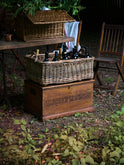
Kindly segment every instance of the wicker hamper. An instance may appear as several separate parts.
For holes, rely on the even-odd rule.
[[[22,14],[18,15],[17,19],[16,20],[16,34],[17,38],[18,38],[25,41],[36,40],[46,39],[53,38],[59,38],[64,36],[64,23],[66,22],[70,22],[75,21],[66,11],[62,10],[54,11],[56,10],[48,10],[44,11],[37,11],[34,16],[32,16],[29,14]]]
[[[86,58],[80,58],[75,60],[73,59],[68,60],[52,61],[44,62],[40,60],[37,60],[35,63],[35,59],[30,55],[26,55],[26,79],[29,79],[43,86],[51,84],[60,84],[77,81],[89,79],[92,79],[94,75],[93,71],[94,57]]]

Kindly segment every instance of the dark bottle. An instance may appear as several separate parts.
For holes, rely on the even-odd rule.
[[[67,49],[67,47],[64,43],[63,48],[62,57],[64,60],[68,60],[68,56],[66,51]]]
[[[55,56],[53,60],[54,61],[58,61],[58,53],[59,52],[55,51]]]
[[[85,57],[88,58],[89,58],[88,47],[85,47]]]
[[[78,57],[77,47],[75,46],[74,45],[73,52],[73,59],[77,59]]]
[[[49,61],[48,58],[48,52],[45,52],[45,61]]]

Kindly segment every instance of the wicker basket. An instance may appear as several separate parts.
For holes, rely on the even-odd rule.
[[[39,40],[53,38],[59,38],[64,36],[64,23],[66,22],[70,22],[75,21],[66,11],[58,10],[59,11],[52,10],[48,10],[46,11],[37,11],[34,16],[31,16],[29,13],[28,15],[22,14],[17,17],[16,22],[16,36],[20,39],[25,41],[34,40]]]
[[[26,55],[26,79],[29,79],[43,86],[51,84],[60,84],[77,81],[88,79],[92,79],[94,74],[93,75],[93,71],[94,57],[86,58],[81,58],[74,60],[73,59],[67,60],[53,61],[43,62],[39,60],[36,63],[34,59],[31,55]]]

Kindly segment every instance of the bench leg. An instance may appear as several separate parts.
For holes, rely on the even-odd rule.
[[[25,65],[24,64],[15,51],[16,50],[11,49],[12,53],[14,54],[16,58],[20,63],[22,65],[25,71]]]
[[[1,60],[2,68],[2,72],[3,76],[2,74],[3,78],[3,93],[4,91],[2,99],[0,99],[0,104],[6,103],[10,109],[11,107],[11,105],[7,97],[7,92],[6,79],[6,69],[5,65],[4,61],[5,63],[4,58],[4,51],[2,51],[2,56]]]

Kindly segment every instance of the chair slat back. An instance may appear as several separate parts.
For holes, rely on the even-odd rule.
[[[102,54],[119,55],[122,55],[123,48],[124,36],[124,25],[111,25],[103,23],[102,29],[101,36],[100,44],[99,53],[98,55],[100,56]]]
[[[76,41],[77,51],[78,49],[80,38],[82,26],[82,21],[80,21],[79,24],[78,30],[77,43]]]

